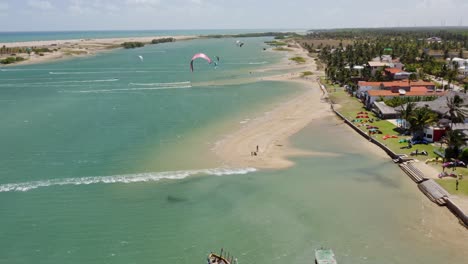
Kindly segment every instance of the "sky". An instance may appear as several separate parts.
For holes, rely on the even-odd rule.
[[[81,30],[147,30],[198,29],[308,29],[362,27],[374,27],[451,26],[468,26],[468,0],[397,0],[387,1],[365,0],[212,0],[0,0],[0,31],[48,31]]]

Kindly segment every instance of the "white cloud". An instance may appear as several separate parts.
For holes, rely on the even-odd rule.
[[[69,12],[73,15],[81,15],[94,14],[98,13],[98,10],[91,7],[92,6],[88,3],[83,3],[83,1],[79,0],[71,0],[68,8]]]
[[[54,9],[54,7],[49,1],[41,0],[28,0],[27,4],[28,6],[36,9],[45,10],[49,10]]]
[[[155,7],[159,5],[160,4],[160,0],[126,0],[127,4],[132,6],[139,7]]]
[[[0,2],[0,17],[2,17],[6,15],[8,11],[9,7],[8,3],[2,2]]]

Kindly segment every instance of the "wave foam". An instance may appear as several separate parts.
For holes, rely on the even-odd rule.
[[[25,192],[39,188],[55,186],[72,185],[106,184],[119,183],[155,182],[165,179],[174,180],[183,179],[189,176],[200,175],[212,175],[216,176],[233,175],[240,175],[257,171],[255,168],[214,168],[212,169],[178,171],[172,171],[148,173],[128,174],[124,175],[102,176],[76,178],[54,179],[20,183],[0,184],[0,192]]]
[[[183,89],[192,88],[192,86],[191,85],[187,85],[185,86],[170,86],[166,87],[162,86],[138,88],[123,88],[109,89],[91,90],[71,91],[62,91],[60,92],[75,93],[110,93],[114,92],[131,91],[153,90],[177,89]]]
[[[73,80],[65,81],[47,82],[31,83],[11,84],[13,83],[0,84],[0,86],[12,86],[16,87],[17,86],[23,86],[32,85],[36,86],[47,85],[59,85],[73,83],[96,83],[111,82],[115,82],[120,80],[116,78],[111,78],[113,79],[108,79],[88,80]]]
[[[177,82],[161,83],[129,83],[129,85],[134,86],[175,86],[186,85],[192,83],[189,81],[185,81],[181,82]]]
[[[134,70],[132,71],[103,71],[83,72],[60,72],[50,71],[49,74],[52,75],[76,75],[95,74],[114,74],[133,73],[145,73],[164,72],[172,73],[177,72],[184,72],[186,71],[182,71],[158,70]]]
[[[250,65],[257,65],[266,64],[269,62],[265,61],[261,61],[263,62],[251,62],[247,63]]]

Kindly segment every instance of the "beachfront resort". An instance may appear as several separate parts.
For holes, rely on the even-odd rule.
[[[468,221],[468,113],[468,26],[444,27],[466,16],[468,1],[407,1],[403,5],[379,1],[283,1],[117,0],[0,0],[0,22],[6,28],[0,31],[0,247],[0,264],[124,263],[289,264],[317,263],[380,264],[467,264]],[[437,24],[439,17],[443,27],[424,27]],[[405,29],[399,25],[416,25]]]
[[[326,76],[322,81],[323,87],[327,89],[329,98],[340,116],[365,137],[384,149],[418,185],[421,190],[433,201],[441,205],[447,205],[460,219],[463,224],[468,225],[468,166],[468,97],[466,93],[468,87],[467,60],[464,56],[463,47],[456,50],[440,38],[417,39],[417,34],[393,33],[399,37],[387,38],[380,36],[375,41],[359,40],[360,34],[356,34],[354,43],[348,41],[346,45],[342,39],[336,41],[334,47],[320,43],[320,39],[331,39],[340,35],[340,31],[311,33],[309,42],[305,41],[303,45],[324,63]],[[403,40],[409,41],[417,45],[406,45]],[[442,55],[437,53],[439,49],[446,50]],[[313,47],[319,43],[320,49]]]

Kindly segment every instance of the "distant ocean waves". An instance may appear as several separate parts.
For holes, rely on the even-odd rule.
[[[177,171],[155,172],[107,176],[99,176],[75,178],[53,179],[39,181],[35,181],[19,183],[1,184],[0,187],[0,192],[24,192],[40,188],[55,186],[72,185],[106,184],[117,183],[128,183],[149,182],[153,182],[166,179],[171,180],[183,179],[190,176],[199,175],[212,175],[216,176],[235,175],[240,175],[255,172],[256,168],[215,168],[211,169],[193,170]]]
[[[87,90],[71,91],[62,91],[60,92],[79,93],[105,93],[120,92],[131,91],[154,90],[177,89],[192,88],[191,82],[187,81],[182,82],[159,83],[129,83],[130,88],[122,88],[100,89]]]

